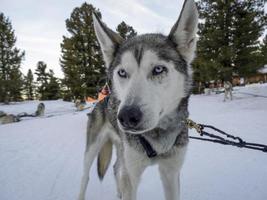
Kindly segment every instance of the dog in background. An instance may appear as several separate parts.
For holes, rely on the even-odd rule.
[[[231,101],[233,98],[233,97],[232,93],[233,89],[232,85],[230,81],[225,81],[224,84],[224,103],[229,97]]]

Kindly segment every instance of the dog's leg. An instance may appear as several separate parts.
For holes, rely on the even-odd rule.
[[[144,170],[149,164],[149,162],[145,155],[138,152],[127,145],[125,146],[123,158],[122,165],[120,168],[121,177],[120,178],[120,187],[122,194],[122,200],[136,200],[137,189],[139,184],[140,178]]]
[[[165,195],[165,199],[168,200],[179,200],[180,198],[180,188],[179,173],[179,169],[161,165],[159,168],[162,182],[163,184]]]
[[[230,100],[233,100],[232,88],[230,91]]]
[[[90,169],[95,157],[96,157],[100,149],[100,148],[95,145],[97,145],[99,144],[94,144],[88,149],[87,149],[84,155],[84,166],[82,179],[81,184],[79,196],[78,200],[84,200],[85,198],[86,189],[89,181],[89,173]]]
[[[228,94],[226,93],[228,93],[226,89],[225,88],[224,99],[224,103],[226,101]]]
[[[120,183],[120,187],[122,198],[122,200],[136,200],[137,190],[139,184],[140,178],[143,172],[146,167],[144,166],[132,166],[134,167],[130,167],[122,169],[121,175],[119,183]]]
[[[180,200],[180,169],[181,169],[185,154],[186,150],[186,148],[182,148],[176,157],[172,157],[168,159],[165,160],[165,159],[159,162],[159,169],[161,178],[163,185],[166,200]]]
[[[99,152],[104,143],[106,142],[108,138],[107,133],[107,125],[104,124],[103,121],[96,121],[89,118],[89,120],[93,120],[88,122],[87,138],[87,142],[86,149],[84,156],[84,167],[79,196],[77,200],[84,200],[85,198],[86,189],[88,184],[89,178],[89,172],[92,164],[95,158]]]
[[[121,189],[120,184],[121,186],[120,179],[120,175],[121,177],[120,172],[120,167],[119,169],[120,165],[120,162],[117,156],[117,159],[113,167],[115,179],[116,180],[117,192],[117,196],[120,200],[122,197],[121,193]]]
[[[121,190],[122,186],[120,185],[122,185],[121,180],[121,176],[122,168],[121,170],[122,164],[122,157],[123,159],[122,147],[121,143],[117,142],[114,142],[114,143],[116,147],[116,153],[117,159],[113,167],[114,173],[115,178],[117,187],[117,194],[118,198],[122,199],[122,194]]]

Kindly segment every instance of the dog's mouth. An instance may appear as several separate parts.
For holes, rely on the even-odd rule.
[[[121,125],[121,124],[118,120],[117,124],[118,122],[118,126],[121,131],[126,132],[132,134],[140,134],[144,132],[146,130],[143,130],[137,127],[135,128],[123,127],[125,126]]]
[[[154,128],[147,129],[149,128],[145,128],[138,126],[140,127],[131,128],[122,126],[120,122],[118,120],[117,124],[118,122],[118,126],[121,131],[131,134],[137,134],[135,135],[140,134],[142,134],[149,131],[153,129]]]
[[[143,130],[129,129],[124,129],[125,132],[132,134],[142,134],[148,130]]]

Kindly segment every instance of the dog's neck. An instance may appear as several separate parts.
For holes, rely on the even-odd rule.
[[[124,133],[125,136],[130,145],[135,146],[139,144],[141,147],[146,153],[149,158],[155,157],[159,155],[167,154],[172,152],[174,146],[183,146],[187,144],[188,140],[188,130],[185,122],[189,115],[188,110],[188,104],[189,96],[182,99],[177,108],[171,113],[163,118],[157,127],[140,135],[135,135],[128,133]]]

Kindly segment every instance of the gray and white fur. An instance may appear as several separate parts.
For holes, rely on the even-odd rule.
[[[165,193],[165,200],[178,200],[180,184],[179,179],[180,170],[183,163],[188,142],[188,130],[184,122],[188,115],[188,100],[190,95],[192,75],[190,64],[193,59],[196,46],[196,36],[198,20],[198,13],[194,0],[186,0],[179,18],[167,36],[160,34],[148,34],[137,36],[125,41],[117,34],[111,30],[95,15],[93,16],[95,30],[104,58],[108,75],[112,83],[112,92],[109,98],[99,102],[89,116],[87,132],[87,141],[84,160],[84,170],[78,200],[84,200],[89,177],[89,171],[94,160],[98,155],[98,177],[103,178],[111,159],[112,153],[112,146],[115,145],[117,158],[114,168],[114,172],[117,185],[118,197],[124,200],[135,200],[140,177],[148,165],[158,164],[159,170]],[[153,157],[149,157],[145,147],[140,141],[141,136],[157,154]]]
[[[231,101],[233,99],[232,90],[233,92],[233,87],[230,81],[226,81],[225,83],[224,81],[224,91],[225,89],[224,94],[224,103],[228,98],[229,97]]]

